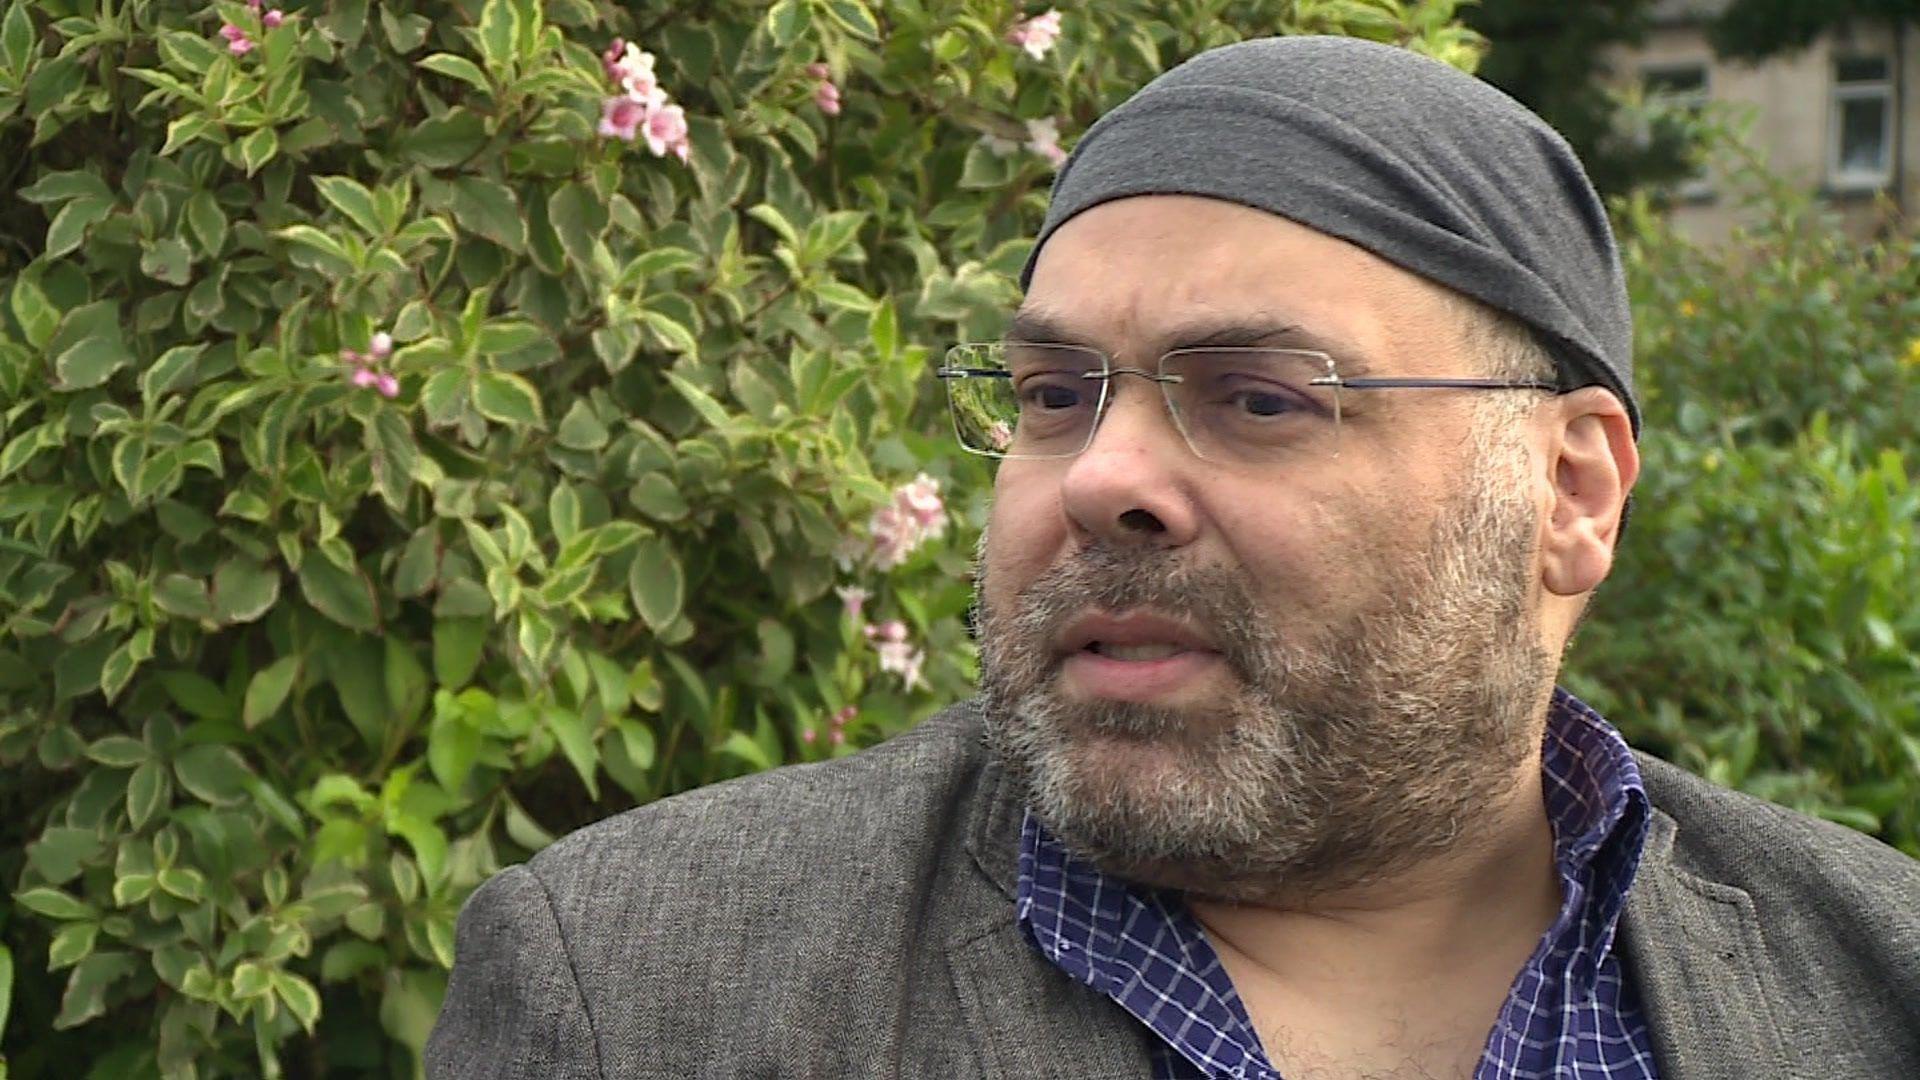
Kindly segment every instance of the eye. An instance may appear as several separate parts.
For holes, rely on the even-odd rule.
[[[1081,405],[1084,399],[1084,390],[1043,377],[1033,377],[1024,381],[1020,388],[1020,397],[1023,407],[1036,407],[1044,411],[1057,411],[1075,408]]]
[[[1230,394],[1228,399],[1248,415],[1258,417],[1271,417],[1278,416],[1300,409],[1299,403],[1283,393],[1256,389],[1242,389]]]

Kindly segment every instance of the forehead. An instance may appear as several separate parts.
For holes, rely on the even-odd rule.
[[[1145,352],[1179,345],[1178,334],[1206,326],[1293,325],[1324,341],[1346,343],[1372,368],[1412,374],[1438,365],[1423,361],[1460,333],[1460,309],[1444,289],[1351,243],[1272,214],[1212,198],[1155,194],[1116,200],[1079,213],[1057,229],[1041,249],[1023,307],[1114,353]]]

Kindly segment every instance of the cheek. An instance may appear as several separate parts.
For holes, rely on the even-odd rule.
[[[983,560],[985,598],[989,604],[1001,606],[1044,571],[1058,556],[1066,540],[1065,517],[1060,508],[1058,478],[1045,476],[1033,462],[1004,461],[996,477]]]

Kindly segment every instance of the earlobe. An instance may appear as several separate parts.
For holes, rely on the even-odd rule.
[[[1549,459],[1553,502],[1542,541],[1543,583],[1550,592],[1564,596],[1581,595],[1597,587],[1610,571],[1625,501],[1640,470],[1630,422],[1622,405],[1610,391],[1591,386],[1561,397],[1560,424]]]

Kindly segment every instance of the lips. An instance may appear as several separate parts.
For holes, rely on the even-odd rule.
[[[1148,662],[1166,659],[1184,653],[1214,653],[1218,651],[1207,635],[1180,621],[1146,612],[1119,614],[1092,614],[1072,621],[1057,638],[1056,647],[1061,656],[1088,652],[1119,662]]]

